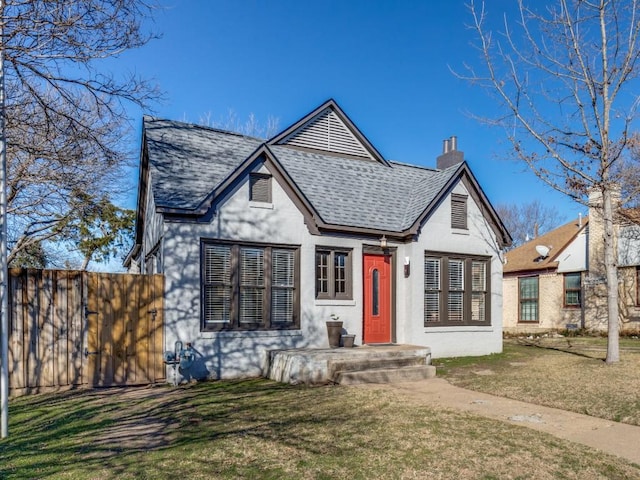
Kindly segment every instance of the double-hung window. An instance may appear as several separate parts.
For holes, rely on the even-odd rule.
[[[564,307],[569,308],[577,308],[581,306],[581,272],[576,272],[574,273],[568,273],[564,274]]]
[[[297,328],[299,324],[299,256],[298,247],[262,245],[245,245],[222,242],[204,241],[202,245],[202,330],[264,329],[278,329]]]
[[[539,320],[538,298],[539,292],[539,276],[532,276],[530,277],[523,277],[519,278],[519,322],[538,322]]]
[[[316,299],[352,299],[352,250],[323,247],[316,248]]]
[[[424,273],[424,325],[428,327],[435,326],[476,325],[490,325],[490,303],[487,298],[489,293],[490,258],[431,252],[427,252],[425,256]]]

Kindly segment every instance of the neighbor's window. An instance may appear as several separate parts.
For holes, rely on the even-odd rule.
[[[343,249],[325,248],[319,247],[316,251],[316,298],[321,299],[352,299],[352,270],[351,263],[352,251],[349,249]]]
[[[451,227],[459,229],[467,229],[467,195],[453,194],[451,196]]]
[[[490,257],[476,257],[427,252],[425,256],[424,273],[424,326],[485,325],[490,325],[489,303],[487,299],[489,289]]]
[[[251,173],[250,176],[250,201],[269,203],[272,201],[271,194],[271,176],[267,174]]]
[[[581,307],[581,273],[577,272],[578,273],[568,273],[564,274],[564,307]]]
[[[229,243],[204,241],[202,245],[202,330],[262,329],[276,329],[297,328],[299,324],[299,307],[298,294],[299,264],[297,247],[262,245],[242,245]]]
[[[519,303],[520,307],[519,312],[519,322],[538,322],[538,305],[539,279],[536,275],[532,277],[525,277],[519,278]]]

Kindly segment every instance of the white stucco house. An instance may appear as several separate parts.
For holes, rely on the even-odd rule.
[[[333,100],[329,100],[268,141],[197,125],[144,117],[135,245],[126,262],[131,270],[165,274],[165,346],[170,351],[176,340],[192,343],[197,353],[197,376],[217,379],[262,375],[271,349],[328,348],[325,322],[338,315],[348,333],[356,335],[355,344],[401,343],[429,346],[433,357],[489,354],[502,350],[502,248],[512,240],[457,148],[455,136],[447,141],[434,169],[386,160]]]

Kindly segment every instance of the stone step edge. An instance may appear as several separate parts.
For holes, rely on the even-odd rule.
[[[333,378],[335,383],[345,385],[363,383],[391,383],[404,381],[423,380],[436,377],[436,367],[432,365],[421,365],[419,366],[411,366],[395,368],[386,368],[352,371],[344,371],[337,372]]]
[[[383,358],[342,359],[328,361],[328,367],[331,377],[339,372],[356,371],[362,371],[380,369],[389,369],[416,366],[424,366],[428,364],[428,359],[423,356],[415,356],[411,357]]]

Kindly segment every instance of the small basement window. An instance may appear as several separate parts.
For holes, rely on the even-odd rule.
[[[255,202],[271,203],[272,199],[271,190],[271,175],[256,173],[250,173],[250,195],[249,200]]]

